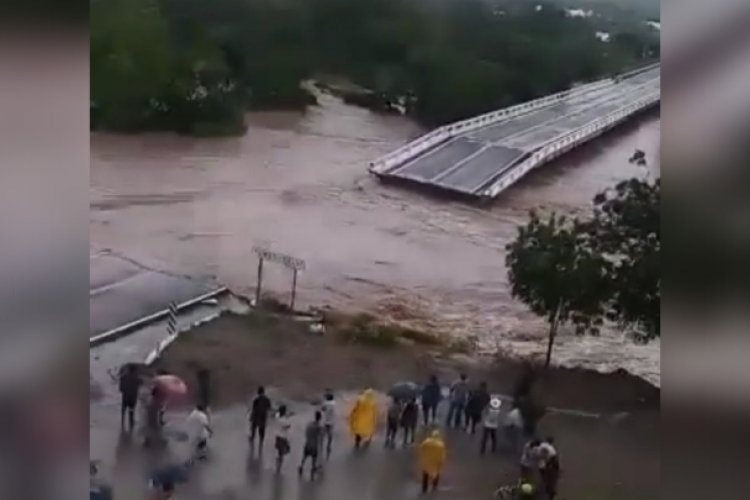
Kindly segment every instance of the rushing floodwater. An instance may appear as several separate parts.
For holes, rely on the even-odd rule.
[[[595,193],[618,181],[644,172],[627,161],[636,147],[645,151],[650,164],[659,160],[659,118],[651,116],[624,127],[524,179],[486,209],[436,199],[380,184],[366,173],[366,163],[422,132],[405,118],[379,116],[326,96],[319,105],[303,115],[290,113],[255,113],[249,116],[250,128],[243,138],[208,140],[163,135],[121,136],[94,134],[91,140],[91,243],[94,249],[112,248],[148,263],[160,264],[190,275],[213,275],[234,290],[251,294],[255,284],[254,244],[306,259],[307,271],[300,276],[298,300],[301,305],[331,305],[380,311],[430,327],[476,337],[484,350],[500,348],[519,353],[544,353],[546,325],[509,295],[503,251],[531,207],[569,211],[587,210]],[[619,366],[659,384],[659,345],[638,346],[612,331],[597,338],[579,338],[565,331],[560,337],[553,357],[557,363],[611,370]],[[263,287],[278,294],[289,294],[291,275],[268,265]]]

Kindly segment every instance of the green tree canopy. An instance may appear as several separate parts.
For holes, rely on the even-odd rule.
[[[623,325],[632,327],[644,339],[660,336],[661,241],[660,194],[660,179],[653,182],[637,179],[620,182],[614,189],[599,193],[594,200],[595,209],[590,231],[596,250],[606,255],[610,263],[610,278],[614,284],[610,298],[611,317]]]
[[[636,23],[615,24],[612,44],[601,43],[595,36],[600,20],[567,17],[561,7],[545,3],[542,10],[524,0],[461,0],[107,0],[91,0],[91,62],[92,124],[96,127],[123,129],[172,129],[190,132],[211,124],[237,131],[245,109],[302,107],[315,101],[299,83],[316,75],[331,74],[370,90],[378,99],[361,101],[382,109],[393,109],[392,103],[406,102],[406,112],[426,125],[439,125],[568,88],[575,83],[601,77],[644,63],[643,57],[658,57],[658,39]]]
[[[529,222],[520,227],[517,238],[507,246],[506,262],[512,295],[527,304],[533,312],[546,319],[550,326],[546,364],[550,362],[552,348],[559,324],[567,321],[576,325],[576,332],[597,334],[605,317],[636,333],[639,339],[648,340],[660,335],[660,296],[661,280],[660,257],[661,242],[660,215],[660,180],[652,181],[631,178],[595,196],[592,217],[583,221],[569,219],[553,213],[543,219],[532,211]]]
[[[581,333],[586,331],[597,333],[605,312],[604,305],[608,295],[607,264],[603,256],[594,250],[586,233],[578,222],[553,213],[544,220],[532,211],[529,222],[524,226],[519,227],[517,239],[507,246],[506,262],[512,295],[527,304],[533,312],[546,319],[550,327],[548,346],[545,365],[549,366],[554,341],[559,324],[569,321],[573,322]]]

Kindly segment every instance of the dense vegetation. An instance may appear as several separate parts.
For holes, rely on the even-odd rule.
[[[567,88],[576,82],[593,79],[658,57],[658,39],[631,25],[610,20],[611,43],[598,41],[594,19],[567,17],[561,6],[514,0],[91,0],[91,115],[93,127],[122,130],[170,129],[187,133],[222,134],[243,131],[243,112],[249,108],[301,108],[315,100],[299,83],[320,75],[335,75],[370,90],[368,105],[387,109],[397,102],[416,119],[429,126],[444,123]]]
[[[587,10],[592,9],[599,13],[615,15],[620,19],[629,15],[636,17],[640,20],[646,19],[655,21],[660,19],[661,4],[661,0],[551,0],[555,3],[566,7]]]
[[[527,225],[519,227],[518,237],[507,246],[506,262],[513,296],[523,301],[537,314],[545,318],[550,326],[546,364],[549,365],[554,340],[559,324],[566,322],[574,323],[577,333],[597,333],[606,318],[630,329],[640,341],[660,336],[661,275],[660,262],[661,239],[660,222],[660,179],[653,182],[632,179],[596,195],[592,217],[585,219],[571,219],[552,213],[544,219],[533,213]]]

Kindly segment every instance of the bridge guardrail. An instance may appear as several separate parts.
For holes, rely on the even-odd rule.
[[[656,91],[633,102],[609,114],[574,131],[566,133],[554,138],[534,152],[531,156],[514,167],[510,173],[504,174],[487,188],[478,193],[484,197],[493,198],[513,184],[531,170],[586,141],[610,128],[636,112],[645,108],[660,100],[660,92]],[[486,182],[476,187],[475,191],[480,189]]]
[[[661,63],[657,62],[658,63],[653,63],[649,65],[634,69],[621,74],[618,76],[622,79],[626,79],[659,67]]]
[[[613,79],[607,78],[524,103],[522,103],[444,126],[438,128],[371,162],[368,169],[371,173],[378,174],[386,173],[401,165],[429,149],[453,137],[462,134],[545,107],[562,100],[613,85]],[[659,67],[659,63],[655,63],[648,66],[636,69],[620,75],[620,79],[625,79]]]
[[[554,94],[475,117],[438,128],[412,141],[390,153],[371,162],[369,170],[374,173],[384,173],[421,153],[426,150],[452,137],[490,125],[496,122],[512,118],[547,106],[570,97],[586,93],[612,84],[612,80],[608,78],[570,89]]]
[[[597,89],[605,87],[612,84],[611,78],[598,81],[583,85],[530,101],[484,114],[454,123],[446,126],[450,132],[455,135],[468,132],[533,110],[538,109],[573,96],[576,96]]]

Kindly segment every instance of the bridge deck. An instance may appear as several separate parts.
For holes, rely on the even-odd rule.
[[[606,84],[511,118],[496,122],[480,128],[453,136],[384,172],[378,172],[381,176],[417,182],[472,195],[479,195],[478,191],[494,179],[511,169],[528,156],[551,142],[604,118],[638,100],[653,95],[658,95],[660,86],[660,68],[656,67],[617,82],[611,81]]]

